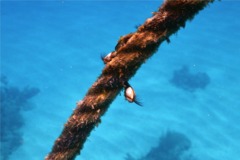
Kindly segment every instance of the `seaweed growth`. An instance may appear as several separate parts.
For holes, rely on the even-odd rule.
[[[1,75],[0,80],[1,83],[0,88],[0,99],[1,127],[0,131],[1,153],[1,157],[5,160],[7,160],[10,154],[11,155],[22,143],[22,133],[20,132],[20,128],[23,127],[24,123],[23,116],[22,118],[21,112],[24,111],[31,109],[32,105],[29,102],[30,99],[38,94],[40,90],[38,88],[34,88],[26,87],[22,90],[17,87],[8,85],[8,81],[6,76],[5,75]]]
[[[139,159],[137,159],[133,158],[130,154],[127,154],[126,160],[195,160],[195,158],[190,154],[188,152],[191,147],[191,142],[184,134],[172,131],[168,131],[167,133],[161,136],[158,146],[151,149],[147,155]]]
[[[210,82],[210,78],[206,73],[202,72],[192,73],[189,71],[189,67],[184,65],[181,69],[177,70],[176,69],[173,73],[173,77],[170,81],[171,83],[177,87],[187,91],[193,92],[198,89],[205,89],[206,87]]]

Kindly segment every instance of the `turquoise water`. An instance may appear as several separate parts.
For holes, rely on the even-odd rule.
[[[192,145],[181,155],[183,160],[237,160],[240,156],[240,128],[238,124],[240,120],[240,104],[239,100],[240,90],[240,40],[239,1],[216,1],[198,14],[192,21],[187,23],[185,28],[180,30],[177,34],[170,37],[171,44],[164,42],[160,47],[157,53],[144,64],[130,82],[143,103],[143,107],[128,103],[122,94],[118,96],[102,119],[102,123],[93,131],[85,144],[81,154],[76,160],[125,160],[128,154],[136,160],[146,156],[155,147],[159,145],[165,134],[170,131],[184,135]],[[81,100],[99,75],[104,66],[100,58],[100,54],[107,53],[113,50],[120,36],[135,31],[135,26],[141,24],[160,6],[161,2],[155,1],[148,2],[144,1],[1,1],[1,87],[12,91],[8,100],[1,104],[1,132],[1,155],[1,159],[14,160],[18,159],[27,160],[37,160],[42,159],[49,153],[54,142],[61,132],[65,123],[75,107],[77,101]],[[14,101],[16,96],[22,98],[22,108]],[[207,76],[210,81],[198,81],[203,74]],[[176,78],[178,83],[171,82],[176,72],[181,73]],[[187,74],[181,74],[183,65],[187,67]],[[3,107],[8,104],[7,108],[3,116]],[[23,92],[31,95],[22,97]]]

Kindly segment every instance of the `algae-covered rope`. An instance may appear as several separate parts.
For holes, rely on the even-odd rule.
[[[62,132],[55,142],[51,152],[46,156],[45,160],[73,160],[80,152],[83,147],[83,145],[90,133],[101,121],[101,117],[107,110],[112,102],[123,88],[125,91],[125,96],[128,101],[140,104],[135,98],[135,94],[128,82],[129,80],[146,60],[155,53],[161,43],[166,40],[169,43],[169,36],[175,33],[182,27],[184,27],[187,20],[191,20],[197,13],[214,0],[166,0],[159,9],[158,11],[154,12],[152,17],[147,19],[143,25],[139,26],[136,32],[123,36],[119,40],[115,48],[115,50],[103,58],[105,66],[101,74],[93,85],[91,86],[83,100],[78,103],[75,110],[66,123]]]

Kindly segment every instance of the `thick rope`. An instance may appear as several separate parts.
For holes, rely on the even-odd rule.
[[[112,102],[123,88],[125,83],[132,77],[144,62],[157,51],[160,44],[165,40],[169,43],[169,36],[175,33],[182,27],[184,27],[187,20],[191,20],[197,13],[214,0],[166,0],[162,5],[157,12],[154,12],[153,16],[147,19],[145,23],[139,27],[136,32],[121,37],[119,40],[114,52],[103,58],[103,59],[106,64],[101,74],[89,90],[83,100],[78,103],[73,113],[68,120],[60,136],[55,142],[51,152],[49,154],[45,159],[48,160],[73,160],[80,152],[83,147],[83,145],[90,133],[101,121],[101,117],[107,110]]]

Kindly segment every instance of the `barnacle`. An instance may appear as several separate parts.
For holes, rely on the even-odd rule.
[[[131,85],[127,82],[124,83],[124,87],[125,91],[124,89],[124,95],[127,101],[131,103],[133,102],[140,106],[142,106],[141,102],[138,101],[136,97],[136,95],[134,89],[130,86]]]

